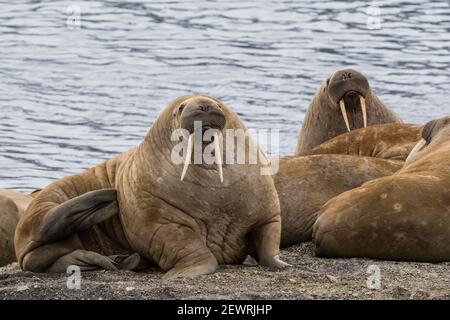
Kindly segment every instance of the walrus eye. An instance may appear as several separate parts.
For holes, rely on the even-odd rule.
[[[330,78],[328,78],[326,83],[327,85],[328,88],[330,82]]]
[[[185,107],[185,104],[181,104],[178,109],[178,112],[180,115]]]

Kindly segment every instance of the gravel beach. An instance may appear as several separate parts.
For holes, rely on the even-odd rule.
[[[293,266],[283,271],[274,271],[254,265],[248,260],[245,265],[223,266],[214,274],[191,279],[161,280],[161,270],[149,270],[143,273],[99,271],[81,273],[80,289],[68,289],[67,284],[68,274],[39,274],[21,271],[16,263],[0,268],[0,299],[450,299],[450,263],[435,264],[381,261],[365,259],[325,259],[314,257],[312,243],[305,243],[282,250],[282,258]],[[370,282],[378,270],[380,274],[380,289]]]

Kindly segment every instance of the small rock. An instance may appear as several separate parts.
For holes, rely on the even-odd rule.
[[[416,300],[425,299],[431,298],[430,297],[430,293],[422,290],[418,290],[413,294],[412,299]]]
[[[128,292],[136,289],[133,287],[126,287],[126,291]]]
[[[406,299],[410,298],[411,294],[411,292],[405,288],[401,287],[395,287],[393,290],[393,294],[395,298],[400,299]]]
[[[339,279],[337,277],[330,275],[326,275],[326,276],[330,282],[335,283],[339,282]]]
[[[295,279],[291,278],[288,280],[292,283],[296,283],[297,281]]]
[[[21,291],[25,291],[29,289],[30,288],[26,285],[20,285],[22,286],[18,286],[16,290],[20,292]]]

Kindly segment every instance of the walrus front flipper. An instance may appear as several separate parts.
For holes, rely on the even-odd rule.
[[[44,218],[37,234],[36,241],[44,243],[54,242],[77,232],[85,230],[119,213],[115,189],[103,189],[89,192],[69,200],[51,210]]]
[[[90,271],[103,269],[108,270],[114,271],[118,270],[115,264],[113,259],[109,258],[98,253],[92,251],[80,250],[75,250],[63,256],[56,261],[51,267],[46,270],[46,272],[55,273],[65,273],[68,267],[72,265],[78,266],[81,271]]]
[[[152,265],[137,253],[125,255],[119,255],[105,256],[92,251],[83,250],[77,249],[61,257],[52,264],[45,272],[58,273],[65,273],[68,267],[74,265],[79,267],[81,271],[90,271],[103,269],[113,271],[122,270],[139,271],[147,268]]]

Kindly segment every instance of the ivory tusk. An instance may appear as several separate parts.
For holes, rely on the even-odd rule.
[[[365,102],[365,98],[362,96],[360,96],[360,101],[362,113],[363,114],[364,128],[367,128],[367,111]]]
[[[266,162],[261,164],[265,165],[271,165],[271,163],[264,152],[260,149],[259,152],[261,156],[265,161]]]
[[[407,158],[406,158],[404,166],[406,166],[417,153],[425,147],[426,143],[427,143],[425,139],[421,139],[414,147],[411,151]]]
[[[340,102],[340,106],[342,114],[343,117],[348,131],[348,132],[352,131],[350,129],[350,127],[346,111],[345,104],[343,99],[341,99]]]
[[[214,134],[215,156],[217,165],[220,177],[220,180],[223,184],[223,173],[222,162],[222,158],[220,150],[220,146],[219,137],[216,131]]]
[[[193,132],[189,137],[188,144],[187,152],[184,164],[183,170],[181,176],[181,181],[183,181],[189,165],[191,161],[191,158],[194,144],[195,136]]]

